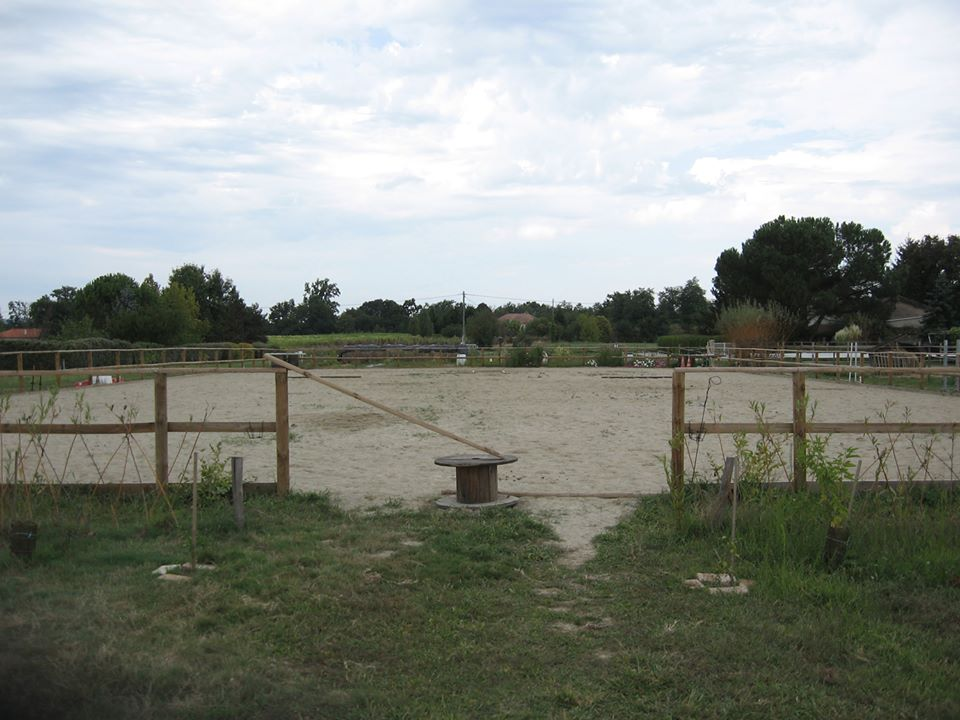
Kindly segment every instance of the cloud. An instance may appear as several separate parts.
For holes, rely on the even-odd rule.
[[[681,284],[690,277],[710,278],[718,254],[776,215],[826,215],[882,228],[894,242],[906,234],[957,232],[960,214],[960,138],[952,95],[960,49],[952,37],[960,12],[954,3],[857,0],[828,8],[819,2],[706,2],[689,9],[669,3],[496,2],[424,0],[345,2],[199,0],[195,3],[146,6],[113,0],[92,4],[9,0],[0,10],[0,243],[7,266],[28,269],[2,275],[0,306],[113,271],[162,277],[180,262],[201,262],[233,278],[244,297],[266,307],[294,294],[312,277],[330,277],[354,298],[430,296],[457,286],[501,296],[539,296],[591,303],[615,290]],[[510,242],[509,273],[488,253]],[[51,260],[37,264],[25,248],[52,247]]]

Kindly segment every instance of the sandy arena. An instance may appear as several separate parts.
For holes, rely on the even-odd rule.
[[[532,369],[365,369],[316,371],[346,388],[413,415],[473,441],[519,457],[518,463],[500,467],[500,491],[559,493],[655,493],[666,487],[662,458],[669,452],[671,393],[670,370],[614,368]],[[409,505],[427,504],[454,487],[454,471],[433,464],[434,457],[473,450],[299,376],[289,375],[291,482],[293,490],[328,490],[345,508],[362,509],[397,500]],[[169,380],[169,420],[273,420],[274,384],[272,375],[220,374],[174,377]],[[907,408],[912,421],[956,421],[960,405],[956,395],[902,391],[853,383],[808,380],[808,390],[819,421],[876,421],[886,406],[889,421],[901,421]],[[591,538],[613,523],[631,506],[631,499],[523,497],[519,505],[554,526],[567,553],[566,562],[578,563],[591,556]],[[791,384],[788,375],[752,375],[722,374],[720,383],[711,387],[706,420],[753,421],[750,401],[763,401],[769,421],[790,421]],[[153,449],[152,434],[140,434],[133,445],[110,458],[122,442],[119,436],[86,436],[87,447],[74,445],[66,480],[91,482],[97,479],[91,454],[109,482],[151,480]],[[208,456],[211,444],[223,441],[223,456],[243,455],[247,480],[273,480],[275,472],[274,436],[240,435],[170,436],[170,453],[175,473],[183,472],[193,444]],[[120,415],[147,422],[153,417],[153,384],[148,381],[85,388],[84,395],[94,422],[110,422]],[[710,374],[687,374],[687,420],[700,421]],[[722,450],[716,436],[704,440],[698,455],[698,473],[732,452],[732,438],[726,436]],[[39,392],[14,396],[5,421],[15,420],[38,402]],[[60,391],[58,422],[68,422],[78,391],[71,388]],[[67,437],[49,437],[52,458],[66,446]],[[16,436],[6,435],[5,454],[16,442]],[[948,464],[954,448],[947,439]],[[938,476],[948,476],[949,465]]]

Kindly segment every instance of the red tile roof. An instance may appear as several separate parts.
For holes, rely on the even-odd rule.
[[[0,339],[38,339],[41,335],[41,329],[37,328],[12,328],[0,333]]]

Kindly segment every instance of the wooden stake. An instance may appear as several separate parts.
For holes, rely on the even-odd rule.
[[[157,373],[154,378],[155,408],[155,420],[154,418],[156,480],[157,484],[163,486],[167,482],[169,471],[168,462],[168,420],[167,397],[167,376],[162,373]]]
[[[805,375],[801,372],[793,372],[793,483],[794,489],[799,491],[806,485],[806,465],[804,459],[805,444],[807,433],[807,425],[806,421],[807,413],[807,401],[805,385]]]
[[[192,568],[195,569],[198,563],[197,554],[197,536],[198,514],[198,479],[199,475],[198,468],[198,460],[199,454],[195,452],[193,460],[192,506],[192,527],[191,556]]]
[[[232,498],[235,522],[238,530],[243,530],[245,526],[244,504],[243,481],[243,458],[236,456],[231,458],[232,492]]]
[[[732,489],[733,493],[732,498],[731,525],[731,549],[730,574],[733,574],[736,550],[736,527],[739,487],[738,488],[740,471],[739,461],[734,457],[734,466],[732,476]]]
[[[313,380],[329,388],[409,422],[441,435],[499,458],[504,458],[503,454],[488,447],[473,442],[467,439],[401,411],[383,404],[342,387],[313,373],[286,362],[270,354],[264,354],[265,358],[275,365],[296,373]]]
[[[275,372],[275,435],[277,475],[276,479],[278,495],[282,497],[289,493],[290,481],[289,425],[288,377],[286,372]]]
[[[674,369],[672,383],[672,417],[670,442],[671,450],[671,472],[674,478],[678,478],[682,483],[684,476],[684,458],[683,451],[684,437],[683,433],[684,427],[685,401],[685,371]]]

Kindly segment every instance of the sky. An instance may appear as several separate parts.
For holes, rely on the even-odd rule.
[[[1,0],[0,5],[0,314],[11,300],[31,301],[64,285],[80,287],[99,275],[117,272],[166,283],[171,269],[192,262],[231,277],[244,299],[266,310],[281,300],[302,297],[304,283],[326,277],[338,285],[342,309],[376,298],[433,302],[466,292],[470,303],[502,304],[505,299],[594,304],[611,292],[681,285],[696,276],[709,295],[717,256],[778,215],[827,217],[881,229],[894,248],[908,237],[960,233],[960,4],[953,0],[815,2],[730,0],[386,0],[365,2],[265,0]]]

